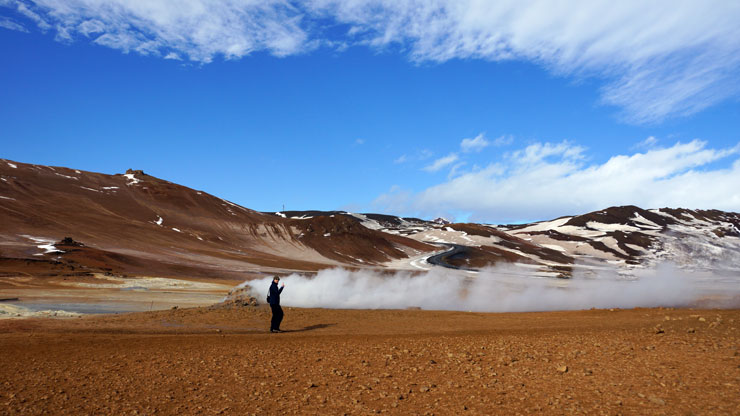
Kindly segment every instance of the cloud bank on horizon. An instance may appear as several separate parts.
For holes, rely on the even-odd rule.
[[[534,63],[557,75],[578,79],[593,78],[602,81],[601,102],[619,108],[623,119],[633,123],[655,123],[667,118],[691,115],[740,93],[740,3],[723,1],[660,1],[648,2],[572,1],[567,8],[558,2],[540,1],[485,2],[473,0],[390,1],[386,0],[263,0],[221,1],[192,0],[173,6],[164,0],[0,0],[0,10],[13,11],[13,15],[0,18],[0,27],[27,32],[30,25],[54,34],[59,41],[85,40],[122,51],[206,64],[216,58],[238,59],[260,51],[281,57],[309,53],[318,48],[331,48],[339,51],[354,46],[364,46],[383,51],[391,50],[406,54],[411,61],[440,63],[455,59],[478,59],[492,61],[520,60]]]
[[[603,163],[590,163],[586,148],[565,141],[558,143],[535,143],[518,150],[505,153],[502,160],[464,171],[458,170],[463,161],[451,168],[447,180],[419,192],[414,192],[395,186],[374,201],[375,207],[384,212],[401,213],[413,212],[422,217],[449,216],[456,220],[513,222],[551,219],[567,214],[575,215],[618,205],[637,205],[645,208],[676,207],[737,211],[740,207],[740,143],[731,148],[717,149],[708,148],[705,141],[695,140],[666,147],[658,147],[658,140],[651,136],[636,146],[647,150],[629,155],[613,156]],[[446,167],[449,156],[435,161],[431,166]]]

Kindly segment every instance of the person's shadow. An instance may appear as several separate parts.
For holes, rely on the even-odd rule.
[[[331,323],[329,324],[319,324],[308,326],[305,327],[301,329],[287,330],[282,330],[282,332],[290,333],[291,332],[304,332],[319,329],[321,329],[336,325],[336,323]]]

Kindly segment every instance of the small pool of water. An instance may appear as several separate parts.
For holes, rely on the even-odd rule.
[[[61,310],[66,312],[70,312],[84,314],[108,314],[134,312],[149,310],[149,305],[137,303],[84,303],[48,302],[6,302],[4,303],[28,309],[32,312],[36,312],[49,310],[56,311]]]

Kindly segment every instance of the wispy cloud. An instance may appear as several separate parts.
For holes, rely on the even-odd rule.
[[[653,147],[658,144],[658,140],[655,136],[650,136],[645,139],[632,146],[632,149],[648,149]]]
[[[396,164],[401,164],[409,162],[413,162],[424,161],[434,156],[434,152],[428,149],[422,149],[412,154],[404,154],[395,159],[394,162]]]
[[[474,138],[465,138],[461,140],[460,145],[459,152],[453,152],[443,157],[437,159],[429,165],[423,167],[422,170],[429,172],[436,172],[444,168],[450,167],[448,175],[449,178],[460,175],[463,170],[462,168],[469,163],[463,159],[470,157],[469,153],[478,153],[487,147],[492,145],[497,146],[505,145],[510,143],[514,140],[509,136],[502,136],[496,139],[493,143],[487,140],[484,133],[480,133]],[[405,162],[407,159],[405,155],[395,161],[396,163]]]
[[[457,161],[459,157],[456,153],[452,153],[436,160],[431,164],[424,167],[423,170],[430,172],[436,172],[449,165]]]
[[[461,161],[462,162],[455,163],[450,170],[448,175],[448,179],[452,178],[461,174],[462,170],[463,167],[467,165],[467,162]]]
[[[514,141],[514,137],[510,135],[503,135],[493,140],[493,145],[497,147],[507,146],[513,143]]]
[[[483,133],[479,133],[476,137],[472,139],[468,138],[463,139],[460,145],[462,152],[479,152],[486,147],[490,145],[490,143],[485,137]]]
[[[240,58],[256,51],[266,51],[278,57],[306,52],[315,47],[301,26],[302,12],[286,0],[237,1],[221,0],[194,0],[175,4],[162,0],[110,0],[106,1],[86,0],[4,0],[5,7],[12,7],[38,24],[42,30],[53,29],[60,40],[71,40],[79,36],[90,38],[95,43],[123,51],[164,57],[183,56],[192,61],[208,63],[217,55],[228,59]]]
[[[431,150],[427,149],[423,149],[419,152],[418,157],[421,160],[425,160],[431,158],[434,154]]]
[[[582,213],[616,205],[633,204],[648,208],[663,207],[712,208],[734,211],[740,211],[740,144],[732,148],[720,149],[708,148],[706,142],[695,140],[687,143],[677,143],[670,147],[656,147],[642,153],[614,156],[602,164],[587,164],[586,149],[567,142],[533,144],[510,154],[502,161],[490,164],[482,169],[466,173],[416,193],[398,190],[378,197],[375,204],[379,209],[388,208],[397,213],[434,216],[442,212],[472,212],[471,220],[494,221],[508,221],[550,219],[563,215]]]
[[[536,63],[556,75],[579,78],[593,77],[603,81],[601,102],[620,108],[623,119],[636,123],[654,123],[670,117],[690,115],[740,93],[740,3],[722,0],[692,1],[638,1],[578,0],[567,3],[544,1],[508,1],[448,0],[416,1],[360,0],[191,0],[174,4],[164,0],[1,0],[0,7],[11,8],[46,31],[54,31],[58,39],[68,41],[81,38],[126,52],[165,57],[177,56],[185,60],[206,63],[218,56],[234,60],[260,50],[279,56],[305,53],[323,46],[341,51],[354,44],[383,49],[396,45],[414,62],[443,62],[453,59],[518,60]],[[5,20],[3,27],[17,29],[16,22]],[[347,26],[347,31],[326,29]]]
[[[444,0],[425,2],[395,2],[375,0],[314,0],[310,4],[341,21],[353,25],[355,38],[380,48],[396,44],[408,50],[412,60],[442,62],[452,59],[523,60],[538,63],[558,75],[593,76],[606,80],[601,101],[621,108],[625,119],[637,123],[657,122],[667,117],[692,114],[740,92],[738,72],[740,65],[740,4],[721,0],[705,2],[655,0],[651,2],[594,0],[575,1],[567,3],[544,1],[508,1]]]
[[[405,155],[401,155],[401,156],[394,160],[395,165],[396,164],[400,164],[405,163],[408,159],[409,158]]]
[[[28,31],[25,27],[9,18],[0,16],[0,28],[3,28],[16,31],[24,32],[28,32]]]
[[[164,56],[164,59],[173,60],[182,60],[178,54],[173,52],[169,52],[168,54]]]

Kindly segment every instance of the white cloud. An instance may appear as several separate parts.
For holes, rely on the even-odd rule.
[[[653,147],[658,144],[658,140],[657,138],[653,136],[649,136],[644,140],[638,143],[631,148],[636,149],[648,149]]]
[[[513,136],[509,135],[504,135],[497,138],[493,141],[493,145],[497,147],[499,147],[506,146],[512,144],[514,140]]]
[[[28,32],[28,31],[25,27],[9,18],[5,17],[0,17],[0,27],[3,28],[16,31],[24,32]]]
[[[448,179],[459,175],[462,169],[466,164],[467,166],[467,162],[458,162],[452,166],[448,175]]]
[[[667,117],[692,114],[740,92],[738,73],[740,65],[740,3],[717,0],[703,2],[687,1],[641,1],[576,0],[566,4],[544,0],[510,1],[449,0],[400,2],[377,0],[315,0],[310,3],[317,9],[355,27],[354,34],[368,44],[380,47],[396,44],[409,51],[412,60],[443,62],[448,60],[476,58],[495,61],[518,59],[537,63],[559,75],[594,76],[607,80],[602,97],[604,103],[622,108],[624,118],[636,123],[657,122]]]
[[[573,146],[566,141],[557,144],[545,143],[537,143],[527,146],[525,149],[513,152],[512,160],[522,165],[532,165],[540,163],[549,157],[558,156],[565,160],[574,160],[582,158],[582,154],[585,149],[578,146]]]
[[[77,30],[83,35],[89,37],[97,33],[101,33],[105,32],[105,24],[98,20],[92,19],[90,20],[86,20],[78,25]],[[166,55],[164,59],[167,59]]]
[[[435,172],[455,162],[459,159],[458,154],[452,153],[436,160],[431,164],[422,169],[429,172]]]
[[[541,0],[518,1],[444,0],[414,1],[361,0],[189,0],[174,4],[164,0],[1,0],[0,7],[11,7],[46,31],[53,30],[59,40],[71,41],[77,36],[90,37],[96,43],[128,52],[167,57],[173,53],[184,59],[206,63],[218,56],[234,60],[259,50],[278,56],[305,53],[321,46],[343,50],[352,45],[365,45],[376,48],[397,47],[416,62],[443,62],[454,59],[515,60],[533,62],[558,75],[578,78],[593,77],[603,81],[601,102],[620,108],[624,119],[637,123],[658,122],[668,117],[690,115],[740,93],[740,2],[721,0],[693,1],[640,1],[576,0],[566,3]],[[330,30],[343,24],[347,24],[347,30]]]
[[[355,144],[359,145],[363,145],[365,142],[365,140],[360,138],[358,138],[355,140]]]
[[[451,153],[443,157],[436,160],[422,169],[429,172],[436,172],[444,168],[449,167],[448,178],[458,176],[464,172],[462,168],[469,163],[460,159],[466,157],[468,153],[479,152],[493,143],[486,139],[484,133],[480,133],[474,138],[465,138],[461,140],[460,147],[461,153]],[[536,157],[544,158],[548,156],[548,152],[553,152],[558,153],[559,149],[550,149],[551,145],[547,144],[541,148],[537,146],[532,146],[526,150],[532,154],[526,155],[531,158]],[[512,136],[502,136],[493,141],[494,146],[502,146],[513,142]],[[401,163],[407,161],[406,155],[396,159],[395,163]],[[574,147],[565,149],[570,152],[576,151],[581,148]],[[472,170],[480,170],[476,164]],[[431,153],[428,151],[423,151],[422,154]],[[566,146],[566,143],[559,146]],[[572,158],[578,155],[571,155]]]
[[[52,27],[38,14],[32,10],[25,4],[19,1],[15,0],[3,0],[0,2],[0,6],[9,7],[14,7],[18,13],[24,16],[32,21],[38,25],[41,30],[47,30]]]
[[[315,47],[301,25],[302,13],[287,0],[191,0],[174,4],[163,0],[39,0],[33,1],[12,0],[5,3],[36,22],[42,30],[55,29],[58,39],[71,40],[77,34],[93,38],[95,43],[123,51],[164,57],[183,56],[192,61],[208,63],[216,56],[232,59],[243,57],[255,51],[266,51],[278,57],[305,52]]]
[[[486,147],[490,145],[490,142],[486,140],[484,134],[480,132],[476,137],[472,139],[468,138],[463,139],[460,145],[463,152],[479,152]]]
[[[486,221],[511,221],[549,219],[564,215],[583,213],[611,206],[632,204],[647,208],[666,207],[709,208],[740,211],[740,145],[726,149],[709,149],[704,141],[695,140],[687,143],[678,143],[668,148],[654,148],[642,153],[614,156],[602,164],[585,164],[585,149],[565,142],[556,144],[538,143],[512,153],[501,163],[492,163],[480,170],[463,174],[417,193],[397,192],[383,195],[374,202],[381,209],[387,207],[398,213],[425,215],[456,211],[472,213],[471,220]],[[734,162],[722,168],[712,164],[720,161]]]

